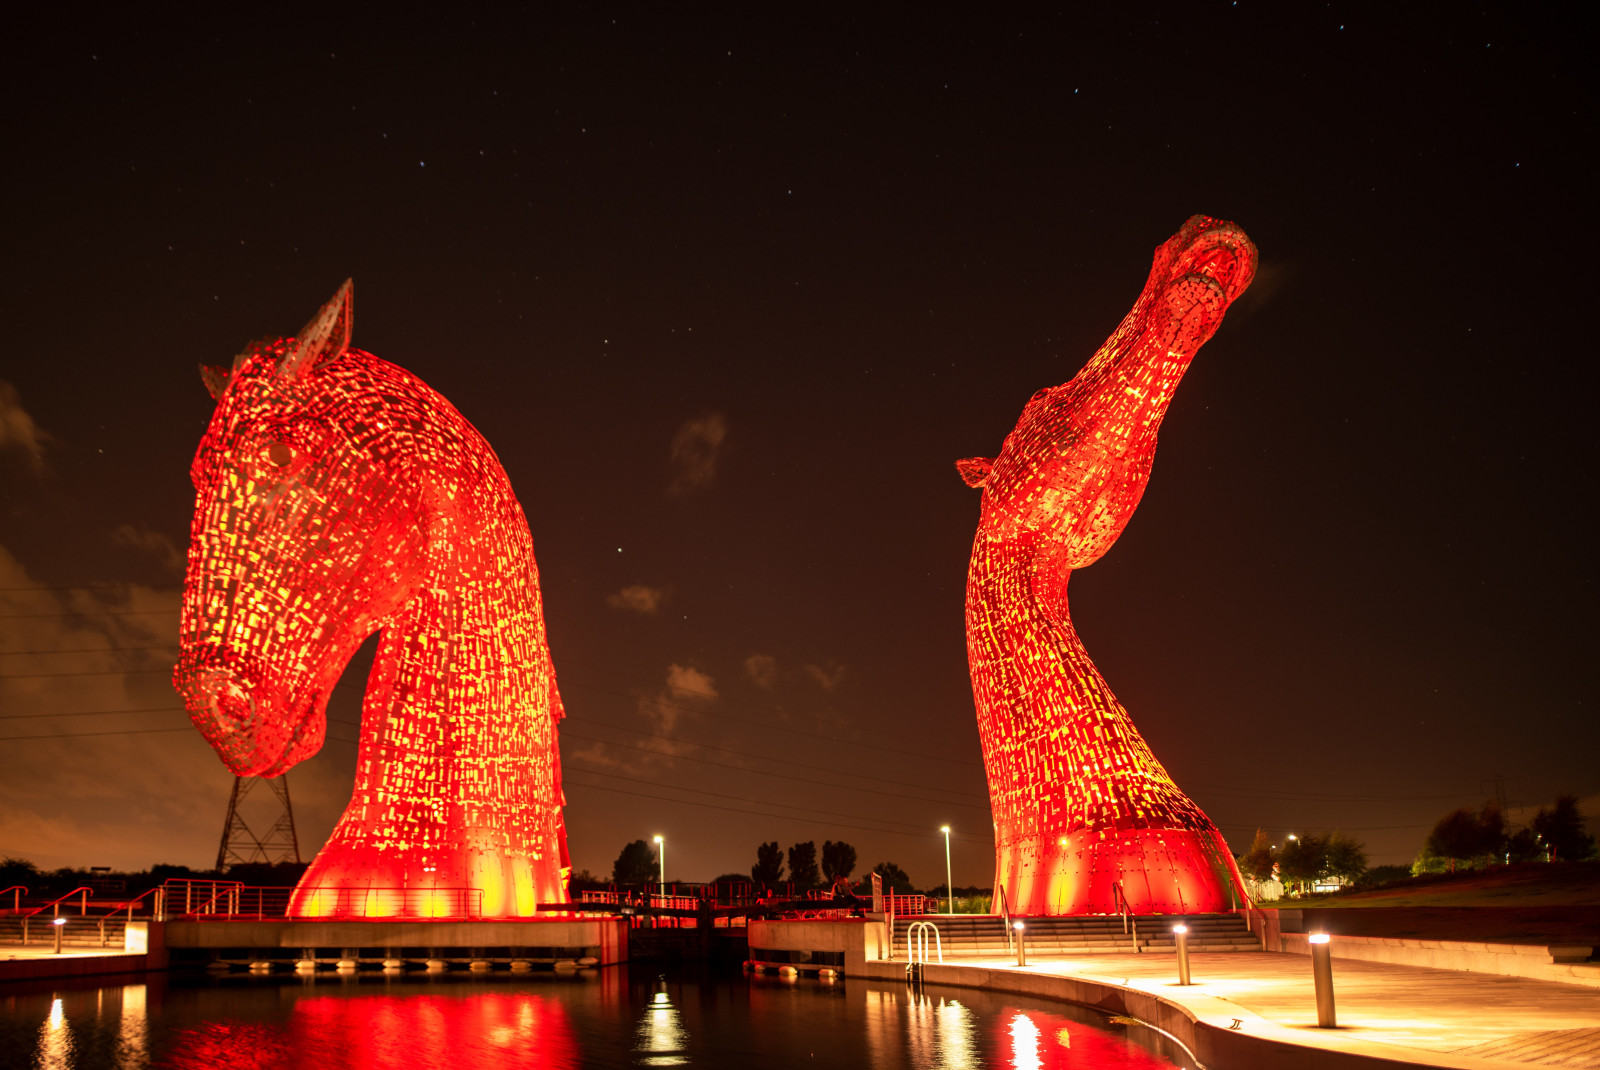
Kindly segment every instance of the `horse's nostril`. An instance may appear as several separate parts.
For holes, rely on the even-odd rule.
[[[213,692],[210,705],[217,721],[221,725],[231,729],[241,727],[251,719],[255,711],[255,700],[237,681],[230,679],[219,685]]]

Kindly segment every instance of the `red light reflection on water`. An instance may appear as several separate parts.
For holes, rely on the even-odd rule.
[[[310,997],[298,1000],[287,1022],[280,1025],[221,1020],[187,1031],[175,1040],[166,1063],[178,1070],[389,1070],[561,1070],[580,1066],[577,1042],[564,1007],[559,1002],[524,993],[476,993],[469,997],[415,996]]]
[[[1007,1008],[994,1024],[999,1036],[998,1050],[1009,1055],[1008,1070],[1052,1070],[1056,1068],[1115,1067],[1131,1070],[1171,1070],[1172,1063],[1145,1050],[1123,1036],[1098,1029],[1079,1021],[1041,1011]]]

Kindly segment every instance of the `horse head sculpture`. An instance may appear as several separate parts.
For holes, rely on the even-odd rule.
[[[291,899],[290,914],[532,916],[538,903],[565,900],[567,868],[556,729],[562,710],[545,633],[538,574],[527,522],[493,449],[450,404],[406,371],[349,346],[354,295],[349,281],[297,336],[253,343],[226,368],[200,369],[218,404],[191,468],[196,495],[174,683],[199,729],[235,774],[275,777],[316,752],[323,742],[328,696],[358,645],[376,630],[383,633],[366,688],[353,800]]]
[[[996,830],[996,890],[1019,913],[1189,912],[1225,909],[1241,889],[1237,869],[1220,833],[1163,769],[1091,661],[1073,627],[1066,600],[1069,572],[1090,565],[1110,548],[1136,510],[1150,475],[1160,422],[1185,369],[1253,278],[1257,252],[1240,227],[1197,215],[1157,250],[1146,287],[1120,326],[1073,380],[1035,393],[996,458],[969,458],[956,463],[965,482],[982,490],[981,517],[969,568],[966,613],[969,660]]]

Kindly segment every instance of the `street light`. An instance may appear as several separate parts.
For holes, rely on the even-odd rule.
[[[944,834],[947,865],[947,897],[948,913],[954,915],[953,902],[953,882],[951,874],[950,827],[946,825],[941,827],[940,831]]]
[[[658,847],[659,878],[661,898],[665,898],[665,876],[664,859],[665,849],[663,836],[656,834],[653,838]]]

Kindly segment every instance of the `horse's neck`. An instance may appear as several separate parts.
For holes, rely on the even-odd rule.
[[[449,536],[435,541],[432,564],[420,590],[384,632],[363,709],[363,740],[372,739],[374,763],[398,742],[435,780],[458,779],[464,767],[485,758],[526,758],[532,746],[527,714],[548,711],[553,689],[547,657],[530,541],[524,531],[505,536],[505,525],[454,522]],[[492,794],[494,784],[470,774],[466,780]]]

